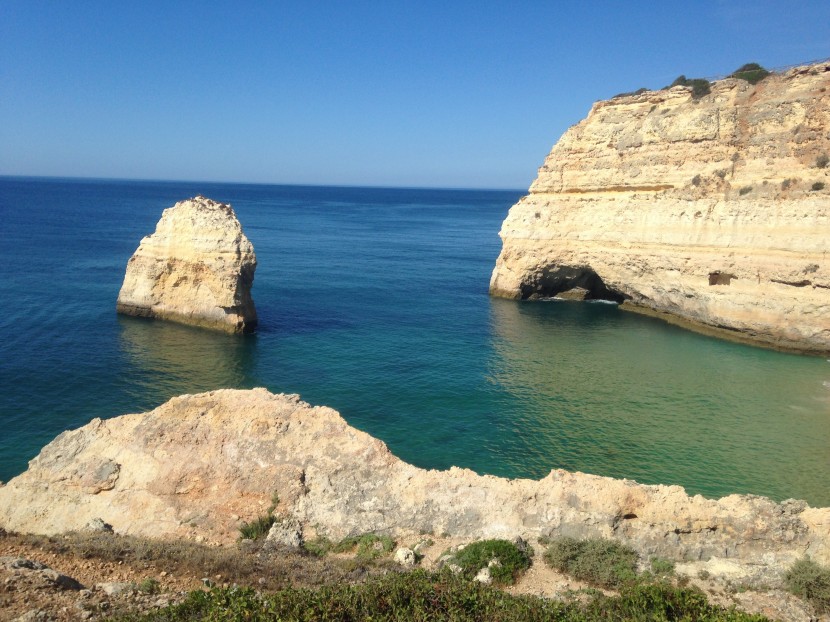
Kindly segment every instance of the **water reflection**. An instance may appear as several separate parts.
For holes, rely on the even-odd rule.
[[[120,327],[119,346],[129,377],[128,389],[136,401],[155,406],[175,395],[199,392],[222,388],[248,388],[256,385],[255,374],[256,336],[229,335],[167,322],[120,316],[118,320]]]
[[[512,425],[537,443],[535,451],[530,447],[524,459],[548,465],[653,483],[681,484],[691,492],[717,496],[743,490],[780,498],[799,497],[824,506],[830,504],[825,474],[830,470],[830,418],[827,391],[822,385],[828,366],[824,360],[778,353],[712,339],[604,305],[559,302],[531,303],[496,300],[491,301],[492,355],[489,371],[494,384],[524,404]]]

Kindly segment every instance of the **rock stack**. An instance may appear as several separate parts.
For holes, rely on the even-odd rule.
[[[256,266],[256,258],[252,244],[245,235],[231,206],[200,196],[180,202],[164,211],[153,234],[144,238],[128,262],[124,281],[117,300],[117,312],[128,315],[157,318],[234,333],[252,332],[257,325],[257,316],[251,292]]]

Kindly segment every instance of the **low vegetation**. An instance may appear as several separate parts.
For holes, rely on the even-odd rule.
[[[785,575],[785,583],[788,590],[792,593],[810,602],[814,607],[817,613],[830,613],[830,567],[822,566],[806,557],[796,562]]]
[[[320,536],[309,541],[305,541],[303,544],[303,549],[308,553],[317,557],[323,557],[331,551],[334,547],[334,543],[325,536]]]
[[[830,162],[830,158],[827,154],[823,154],[818,156],[816,160],[815,165],[817,168],[822,169],[826,168]]]
[[[381,556],[388,554],[392,551],[395,545],[395,541],[388,536],[369,533],[358,536],[348,537],[342,540],[330,550],[336,553],[342,553],[356,551],[356,559],[361,562],[369,562],[374,560]]]
[[[577,540],[573,538],[563,537],[550,542],[544,556],[545,561],[554,568],[575,578],[598,587],[616,589],[635,583],[637,579],[636,569],[638,556],[633,549],[612,540],[596,539]]]
[[[506,585],[513,584],[520,575],[530,567],[531,559],[526,549],[521,548],[512,542],[500,539],[492,539],[473,542],[454,554],[451,562],[461,567],[462,575],[469,579],[473,578],[482,568],[489,567],[490,577],[496,585]]]
[[[273,493],[270,506],[267,509],[265,515],[259,517],[250,523],[244,521],[239,529],[242,539],[255,540],[267,535],[273,525],[278,519],[273,515],[279,502],[279,497],[277,493]]]
[[[612,99],[639,95],[643,93],[648,92],[649,89],[645,88],[646,87],[642,87],[634,91],[625,92],[619,93],[613,96]]]
[[[314,621],[318,620],[339,621],[370,620],[377,622],[408,620],[465,621],[496,620],[504,622],[519,621],[593,622],[623,620],[644,620],[655,621],[684,620],[704,622],[763,622],[767,618],[710,605],[702,593],[694,589],[674,587],[667,583],[638,584],[622,591],[619,596],[593,595],[587,603],[576,601],[565,603],[528,596],[513,596],[448,572],[433,574],[418,570],[404,574],[394,573],[356,585],[340,584],[326,586],[315,590],[290,588],[266,596],[248,588],[217,589],[193,592],[183,603],[162,609],[150,615],[127,617],[120,620],[172,622],[207,620],[222,622],[253,620]]]
[[[757,63],[747,63],[732,73],[729,77],[741,79],[746,81],[754,85],[770,75],[770,71],[769,71]]]
[[[0,529],[0,537],[48,553],[123,562],[125,567],[140,568],[144,578],[165,569],[161,576],[220,578],[224,586],[192,592],[175,604],[151,611],[134,603],[129,614],[121,606],[112,610],[113,620],[182,622],[199,620],[224,621],[263,620],[377,620],[471,620],[589,622],[633,620],[652,621],[684,620],[693,621],[763,622],[765,618],[708,604],[704,594],[674,579],[672,562],[657,558],[650,560],[650,570],[631,581],[622,581],[617,595],[605,595],[596,590],[581,590],[564,602],[527,596],[514,596],[469,579],[469,573],[454,574],[447,568],[437,574],[418,569],[409,573],[386,563],[369,563],[357,566],[341,556],[320,557],[273,550],[259,542],[246,541],[230,547],[216,547],[185,541],[163,541],[105,533],[74,533],[54,537],[4,534]],[[488,564],[496,555],[504,567],[528,567],[530,560],[523,546],[497,540],[474,543],[465,547],[469,569]],[[801,565],[792,567],[792,589],[817,604],[826,592],[828,570]],[[601,540],[588,542],[587,554],[577,555],[587,567],[603,563],[634,571],[634,565],[628,565],[630,550]],[[394,548],[390,538],[367,533],[332,546],[331,542],[319,537],[321,548],[345,548],[357,552],[362,545],[374,550]],[[134,579],[136,589],[145,595],[163,593],[170,589],[154,578]],[[552,548],[562,543],[558,540],[544,542]],[[509,561],[516,552],[522,554],[513,562]]]
[[[245,521],[239,528],[241,538],[251,540],[256,540],[267,535],[277,519],[271,514],[267,514],[256,519],[249,523]]]
[[[818,191],[823,190],[825,186],[824,182],[816,182],[812,184],[811,189],[814,191]]]
[[[685,75],[679,75],[671,84],[668,88],[679,86],[691,87],[692,91],[692,97],[696,99],[703,97],[711,92],[711,84],[708,80],[701,78],[688,79]]]
[[[146,594],[158,594],[161,590],[160,584],[157,579],[151,578],[145,578],[136,585],[136,589],[140,592]]]
[[[675,565],[673,561],[658,557],[653,557],[650,561],[650,570],[653,575],[657,577],[668,577],[674,575]]]

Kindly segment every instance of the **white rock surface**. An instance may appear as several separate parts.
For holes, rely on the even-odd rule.
[[[396,550],[394,557],[395,562],[404,567],[413,567],[416,563],[416,559],[414,551],[405,547],[401,547]]]
[[[198,196],[165,209],[153,234],[144,238],[128,263],[124,281],[117,300],[117,311],[123,314],[164,319],[235,333],[250,332],[257,326],[257,316],[251,292],[256,266],[256,258],[252,244],[244,234],[231,206]]]
[[[830,150],[830,62],[774,74],[755,85],[731,78],[714,83],[711,94],[695,100],[684,86],[596,102],[587,118],[569,129],[554,146],[527,195],[511,208],[500,233],[504,244],[490,281],[492,295],[520,299],[553,296],[580,286],[592,297],[625,301],[626,306],[724,336],[778,348],[817,353],[830,353],[830,166],[820,166]]]

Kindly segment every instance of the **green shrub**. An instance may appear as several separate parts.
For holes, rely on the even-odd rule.
[[[785,585],[790,592],[810,602],[818,613],[830,612],[830,568],[820,565],[805,557],[795,563],[785,575]]]
[[[742,79],[754,85],[770,75],[770,72],[757,63],[749,63],[742,66],[731,74],[729,77]]]
[[[830,162],[830,158],[827,154],[823,154],[818,156],[815,163],[815,166],[820,169],[826,168]]]
[[[711,93],[711,85],[709,81],[701,78],[689,79],[684,75],[682,74],[675,79],[669,87],[682,86],[691,87],[692,91],[692,97],[697,99]]]
[[[670,576],[674,574],[675,566],[674,562],[670,560],[658,557],[652,557],[650,561],[650,568],[652,573],[656,576]]]
[[[239,529],[241,536],[244,539],[256,540],[267,535],[276,519],[271,513],[261,516],[250,523],[244,522]]]
[[[350,552],[357,549],[356,556],[359,561],[371,561],[383,555],[391,552],[395,545],[395,541],[388,536],[369,533],[358,536],[354,536],[345,538],[332,548],[333,552],[338,553]]]
[[[825,186],[824,182],[816,182],[812,184],[811,189],[814,191],[818,191],[823,190]]]
[[[623,97],[634,96],[639,95],[648,91],[650,89],[644,88],[646,87],[642,87],[634,91],[625,92],[614,95],[611,99],[614,99]]]
[[[586,604],[575,601],[566,603],[530,596],[516,596],[446,573],[436,575],[417,570],[410,573],[393,573],[356,585],[340,583],[313,590],[290,588],[268,595],[262,595],[247,587],[192,592],[182,603],[164,608],[142,617],[136,616],[121,619],[178,622],[201,620],[220,622],[259,620],[309,621],[314,620],[342,621],[369,620],[380,622],[407,620],[450,620],[458,622],[493,620],[504,622],[606,622],[628,620],[654,621],[681,620],[701,622],[764,622],[766,618],[710,605],[699,591],[664,584],[636,585],[623,591],[620,596],[606,596],[596,592]]]
[[[747,186],[740,188],[739,193],[740,196],[743,196],[747,194],[752,191],[752,186]]]
[[[747,614],[731,609],[727,609],[709,604],[704,594],[698,589],[674,586],[667,582],[633,584],[623,589],[618,597],[610,597],[599,593],[586,607],[586,620],[629,621],[627,620],[670,621],[678,620],[705,622],[725,621],[736,622],[760,622],[766,620],[764,616]]]
[[[474,542],[454,554],[454,563],[461,567],[463,575],[472,579],[482,568],[487,567],[491,560],[496,559],[498,563],[489,568],[492,581],[498,585],[513,584],[520,575],[531,566],[531,562],[529,554],[512,542],[500,539],[491,539]]]
[[[320,536],[314,539],[303,543],[303,549],[307,552],[317,557],[323,557],[333,549],[334,545],[329,539],[323,536]]]
[[[580,540],[565,537],[553,541],[544,554],[545,561],[554,568],[578,579],[600,587],[617,588],[636,581],[636,572],[637,554],[633,549],[611,540],[597,539]]]
[[[156,579],[152,578],[146,578],[140,582],[136,585],[136,589],[140,592],[146,594],[156,594],[160,592],[160,583]]]

